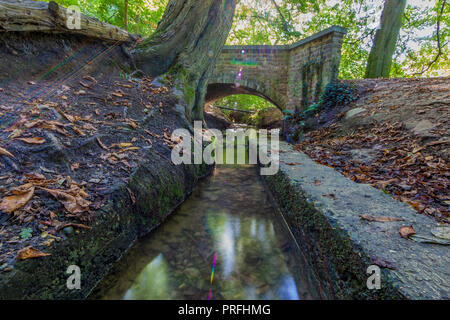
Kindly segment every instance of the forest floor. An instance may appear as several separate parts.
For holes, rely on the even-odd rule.
[[[118,75],[100,75],[96,78],[88,75],[64,84],[50,100],[30,99],[31,92],[40,92],[52,84],[44,81],[19,83],[15,81],[0,89],[0,115],[2,122],[0,155],[0,271],[9,271],[15,260],[19,260],[48,255],[44,252],[56,241],[60,241],[84,229],[88,229],[93,217],[91,211],[101,209],[107,196],[116,184],[126,182],[132,172],[149,152],[154,152],[165,160],[170,161],[172,131],[183,126],[178,115],[173,109],[177,101],[170,93],[171,89],[160,84],[156,85],[148,78],[128,80]],[[135,201],[133,193],[129,190],[131,201]]]
[[[432,79],[384,79],[347,81],[357,88],[359,99],[350,105],[317,115],[312,129],[306,132],[295,149],[306,153],[317,162],[334,168],[355,182],[369,184],[399,200],[409,203],[418,213],[430,216],[442,223],[449,223],[450,200],[449,189],[450,167],[450,78],[434,78]]]

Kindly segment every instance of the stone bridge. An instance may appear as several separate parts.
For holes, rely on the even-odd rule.
[[[316,101],[328,83],[337,79],[339,68],[343,38],[347,30],[337,25],[325,30],[291,45],[273,46],[269,45],[247,46],[225,46],[218,59],[213,73],[209,79],[206,102],[211,102],[233,94],[252,94],[266,99],[283,110],[287,109],[291,110],[300,109]]]

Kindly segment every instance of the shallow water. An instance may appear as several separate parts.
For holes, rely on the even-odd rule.
[[[111,274],[101,282],[90,298],[96,299],[276,299],[318,299],[322,296],[308,265],[302,259],[302,255],[297,248],[278,211],[273,207],[255,166],[245,165],[236,166],[222,165],[216,167],[213,175],[200,183],[196,190],[165,223],[149,236],[139,241],[112,270]],[[217,260],[212,278],[213,260]]]

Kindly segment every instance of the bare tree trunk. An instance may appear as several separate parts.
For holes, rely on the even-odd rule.
[[[140,17],[139,13],[136,17],[136,28],[135,33],[138,34],[139,34],[140,31],[139,26],[140,21]]]
[[[203,119],[203,108],[208,76],[213,69],[217,58],[221,51],[230,30],[237,0],[170,0],[163,17],[154,35],[144,41],[134,52],[134,56],[137,67],[151,76],[158,76],[169,72],[173,76],[175,84],[183,91],[187,120]]]
[[[371,52],[370,53],[366,70],[365,78],[376,78],[383,77],[388,78],[390,75],[390,71],[392,63],[392,57],[395,51],[397,41],[402,24],[403,15],[406,5],[406,0],[386,0],[382,14],[380,29],[377,30]]]
[[[128,0],[124,0],[124,29],[128,31]]]

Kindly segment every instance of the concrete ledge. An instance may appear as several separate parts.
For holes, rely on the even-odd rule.
[[[266,52],[277,51],[281,51],[283,50],[288,51],[308,43],[320,38],[328,35],[334,33],[338,33],[344,35],[347,33],[347,29],[343,27],[339,26],[333,26],[308,37],[301,40],[290,45],[229,45],[223,47],[222,51],[233,51],[245,49],[248,50],[263,50]]]
[[[302,153],[293,151],[291,145],[283,142],[280,145],[280,170],[277,175],[264,177],[269,187],[278,201],[285,217],[296,239],[313,265],[314,270],[331,297],[343,299],[449,299],[450,257],[448,247],[443,245],[421,243],[401,238],[398,231],[400,227],[412,225],[419,235],[429,236],[431,229],[438,225],[432,219],[420,215],[407,204],[399,202],[380,191],[368,185],[354,183],[330,167],[318,164]],[[368,276],[367,267],[372,264],[381,265],[381,290],[368,290],[366,284]],[[404,221],[388,222],[370,222],[360,219],[361,214],[402,218]]]
[[[289,50],[293,49],[310,42],[333,33],[338,33],[344,35],[347,33],[347,29],[343,27],[339,26],[333,26],[329,28],[328,28],[317,33],[309,37],[303,39],[293,44],[289,45]]]

